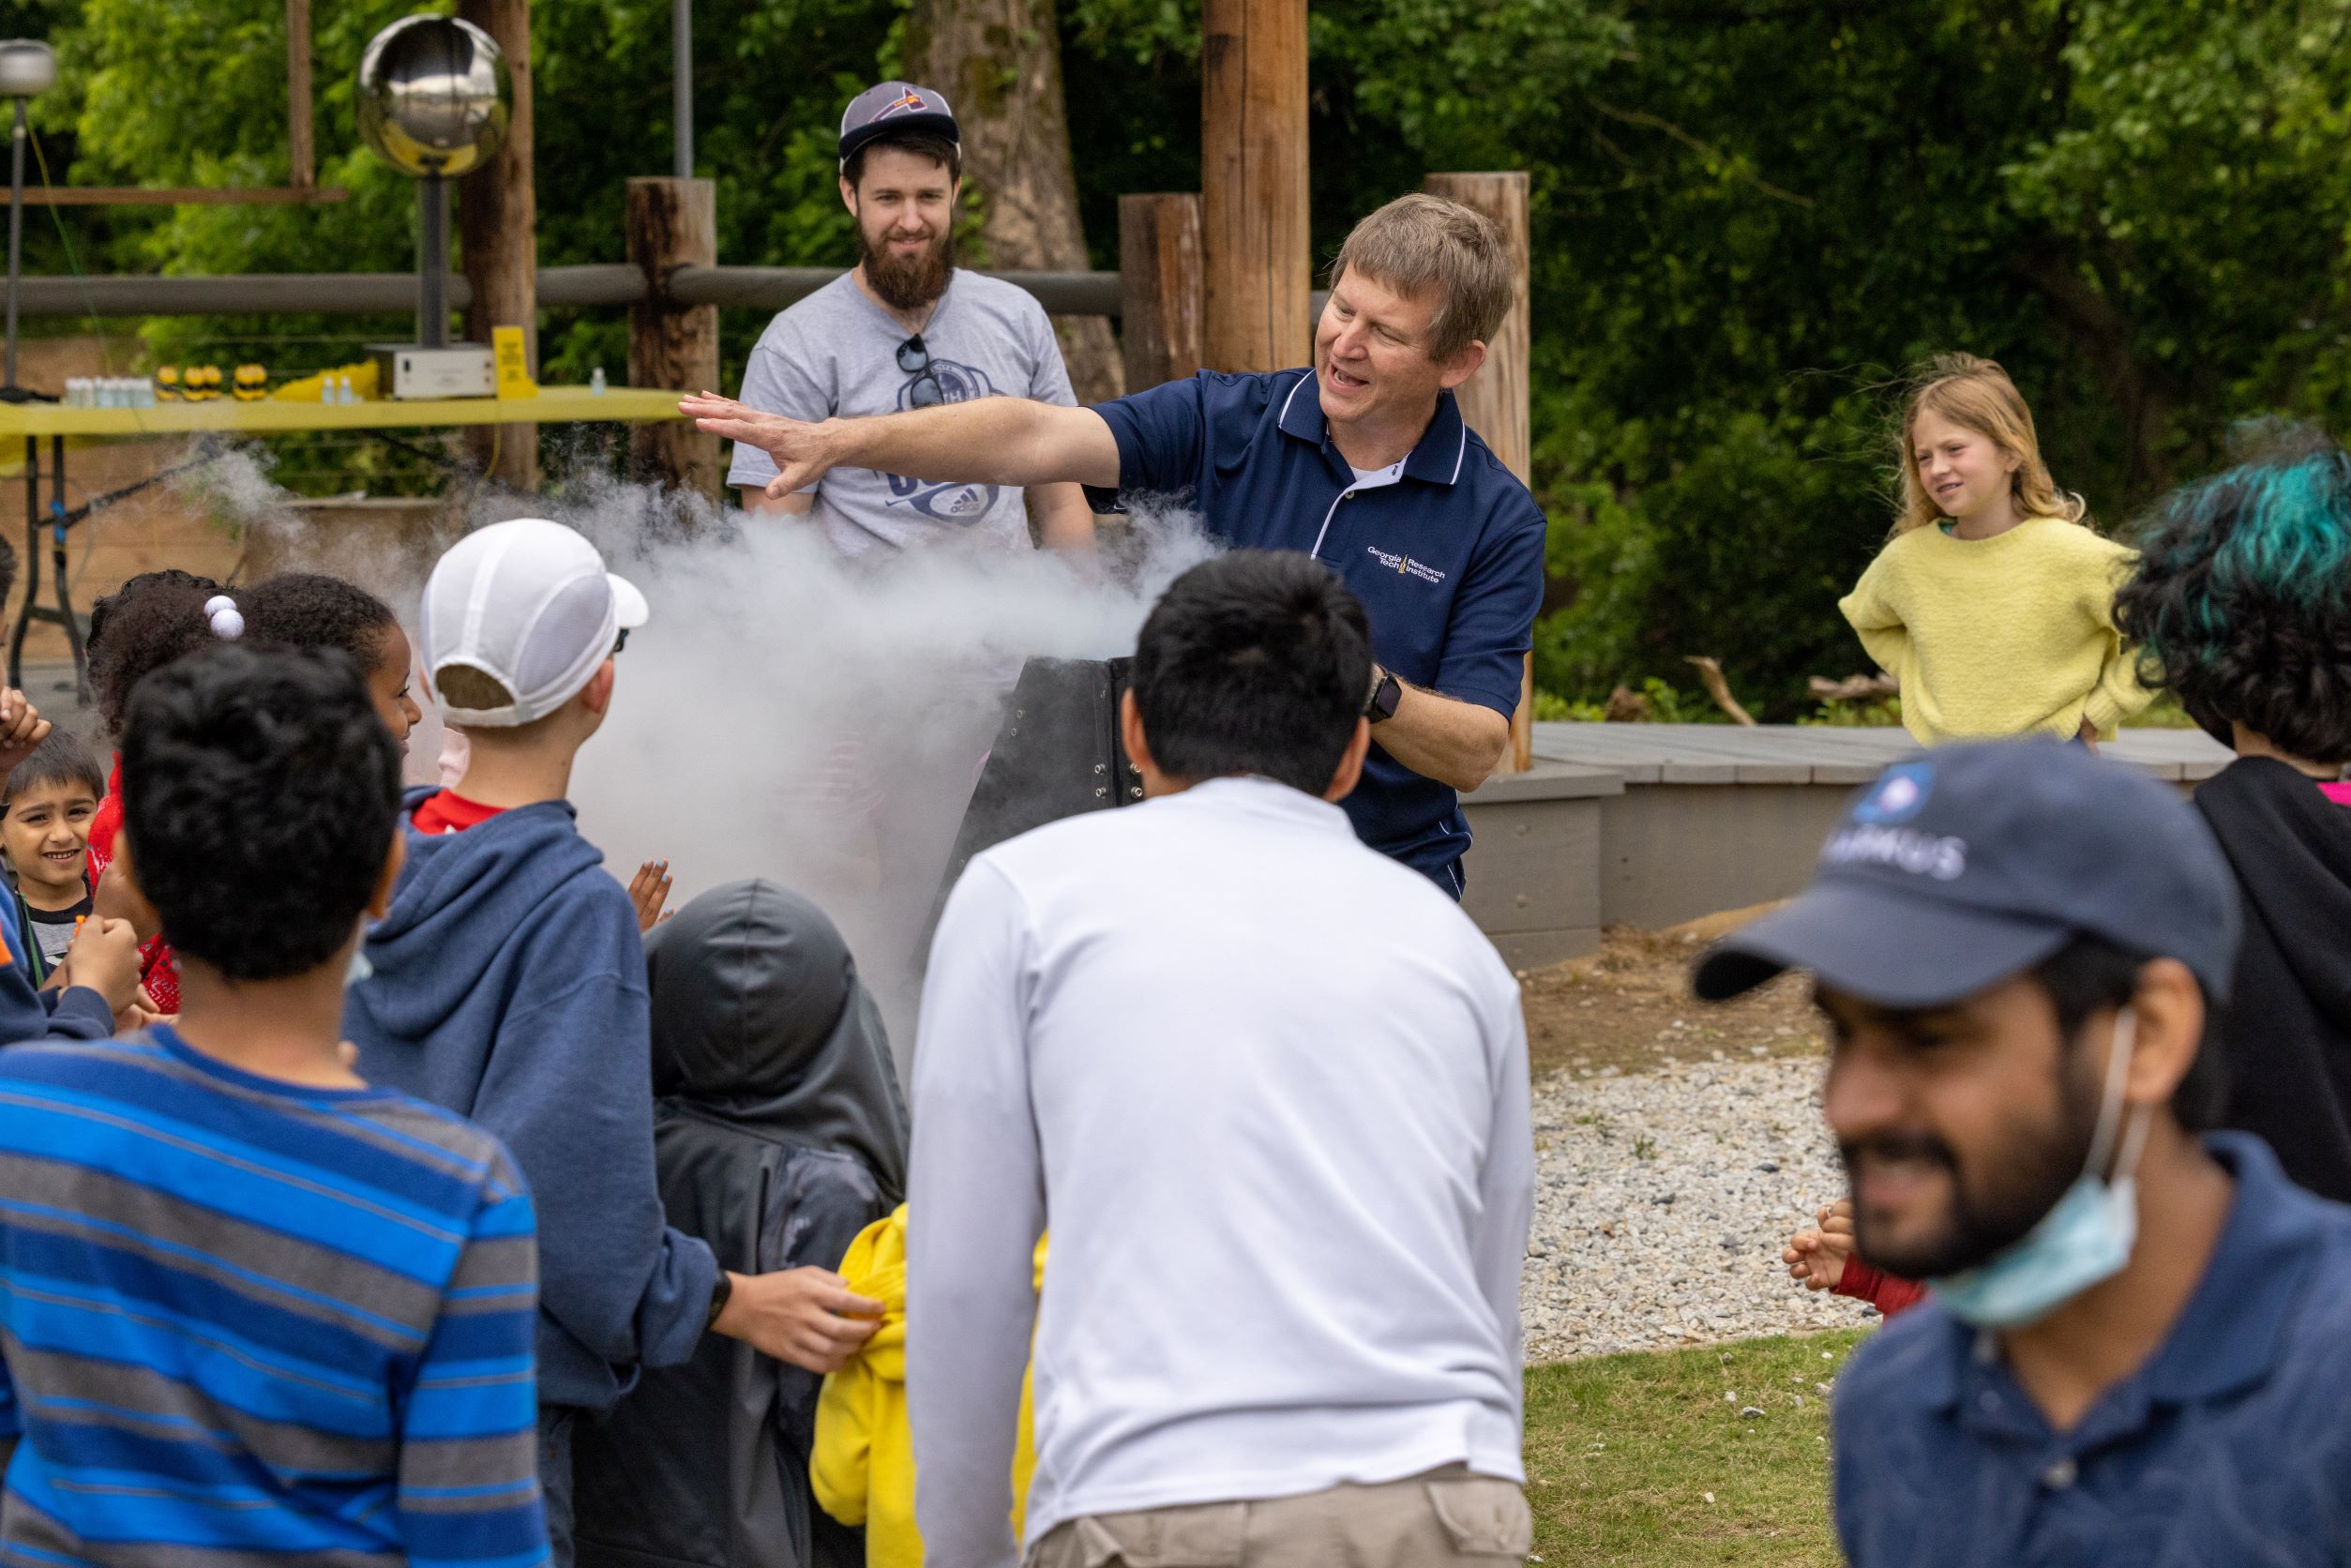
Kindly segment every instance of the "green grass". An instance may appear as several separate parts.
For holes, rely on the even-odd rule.
[[[1843,1333],[1554,1363],[1529,1369],[1526,1454],[1538,1553],[1548,1568],[1614,1565],[1838,1565],[1827,1499],[1827,1400],[1817,1386],[1831,1380],[1861,1334]],[[1752,1406],[1765,1414],[1741,1417]]]

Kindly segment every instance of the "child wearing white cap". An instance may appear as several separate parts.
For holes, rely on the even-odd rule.
[[[878,1305],[850,1294],[824,1270],[738,1276],[720,1271],[708,1246],[666,1226],[655,1175],[646,967],[633,902],[579,831],[566,794],[577,752],[597,731],[614,696],[614,654],[649,614],[644,597],[573,530],[545,520],[519,520],[478,530],[446,552],[428,581],[419,626],[425,671],[446,717],[468,732],[471,753],[454,788],[421,787],[407,793],[408,858],[389,912],[370,932],[364,954],[371,977],[352,986],[344,1023],[365,1078],[446,1106],[495,1133],[515,1155],[540,1212],[540,1470],[556,1563],[571,1562],[570,1434],[580,1415],[608,1410],[634,1381],[637,1367],[681,1364],[711,1328],[817,1371],[828,1371],[867,1336]]]

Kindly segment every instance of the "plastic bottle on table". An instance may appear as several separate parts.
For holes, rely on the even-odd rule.
[[[607,381],[604,369],[599,364],[592,369],[589,386],[590,394],[600,396],[607,391]]]

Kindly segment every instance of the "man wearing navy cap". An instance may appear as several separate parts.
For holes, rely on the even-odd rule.
[[[1452,391],[1476,371],[1511,299],[1512,277],[1499,232],[1481,214],[1429,195],[1406,195],[1359,222],[1334,263],[1330,300],[1316,329],[1313,367],[1259,375],[1208,371],[1083,411],[1006,400],[867,419],[777,417],[717,398],[686,398],[681,407],[703,428],[766,453],[780,469],[768,492],[782,495],[850,464],[995,486],[1078,481],[1099,492],[1179,494],[1203,514],[1208,531],[1233,546],[1309,551],[1339,575],[1370,611],[1376,668],[1365,707],[1375,740],[1359,786],[1342,804],[1363,841],[1426,874],[1457,898],[1469,836],[1455,792],[1476,788],[1501,758],[1543,590],[1545,518],[1527,490],[1464,424]]]
[[[1857,1256],[1888,1273],[1929,1281],[1929,1299],[1861,1349],[1837,1384],[1833,1499],[1842,1545],[1854,1565],[2342,1564],[2351,1553],[2351,1212],[2290,1185],[2265,1145],[2245,1134],[2196,1134],[2221,1104],[2218,1053],[2199,1052],[2209,1006],[2225,1002],[2239,927],[2230,870],[2193,809],[2164,785],[2052,741],[1953,746],[1891,769],[1845,813],[1807,892],[1711,950],[1694,974],[1700,997],[1724,1001],[1790,967],[1809,970],[1832,1038],[1823,1104],[1851,1181]]]
[[[929,87],[891,80],[860,93],[844,112],[838,141],[841,197],[857,224],[861,256],[854,269],[776,316],[747,359],[740,402],[749,408],[801,420],[868,415],[998,397],[1071,406],[1076,400],[1049,320],[1033,296],[1013,285],[955,267],[952,231],[960,186],[960,133],[945,98]],[[1030,509],[1047,546],[1090,551],[1093,541],[1093,516],[1078,485],[1041,483],[1021,487],[912,476],[912,470],[887,462],[842,466],[788,487],[775,485],[776,466],[758,445],[737,444],[729,475],[750,511],[807,516],[843,556],[881,558],[948,540],[1017,551],[1031,549]]]

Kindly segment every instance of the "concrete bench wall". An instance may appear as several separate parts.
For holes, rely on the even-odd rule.
[[[1603,927],[1623,925],[1652,929],[1791,896],[1808,881],[1819,848],[1853,790],[1919,748],[1899,730],[1678,725],[1545,723],[1535,726],[1536,770],[1495,779],[1463,799],[1475,841],[1468,859],[1465,907],[1515,968],[1533,967],[1595,951]],[[2104,747],[2105,755],[2189,790],[2227,764],[2231,754],[2195,731],[2133,730]]]

